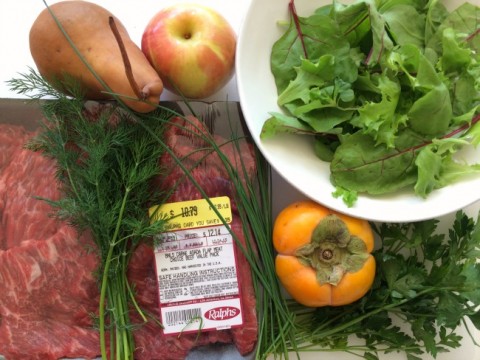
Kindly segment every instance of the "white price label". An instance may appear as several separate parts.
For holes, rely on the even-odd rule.
[[[243,323],[235,254],[235,245],[229,230],[222,225],[165,232],[160,235],[160,243],[155,250],[156,269],[158,280],[162,322],[165,334],[176,334],[182,332],[229,328]]]

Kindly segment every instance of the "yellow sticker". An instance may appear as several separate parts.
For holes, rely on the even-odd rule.
[[[149,210],[150,217],[152,217],[152,221],[162,219],[167,219],[166,230],[176,230],[207,226],[218,225],[223,224],[223,219],[229,224],[232,220],[232,214],[230,200],[227,196],[209,198],[213,206],[205,199],[194,200],[171,203],[151,207]],[[214,208],[217,210],[221,217],[220,218]]]

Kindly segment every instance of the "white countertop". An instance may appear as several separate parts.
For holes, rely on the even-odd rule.
[[[19,98],[20,96],[10,90],[5,82],[19,76],[17,74],[27,72],[29,67],[36,68],[29,51],[29,33],[31,26],[38,15],[45,7],[44,1],[38,0],[4,1],[0,1],[0,46],[1,52],[0,63],[0,98]],[[129,32],[131,38],[139,47],[143,32],[146,26],[155,13],[172,3],[191,2],[187,0],[164,0],[160,1],[146,0],[139,1],[133,0],[89,0],[104,7],[114,14],[123,24]],[[251,0],[228,1],[222,0],[196,0],[193,2],[208,6],[216,10],[226,18],[238,34],[243,19]],[[235,76],[225,87],[215,94],[204,100],[209,101],[239,101]],[[179,98],[169,92],[165,91],[160,100],[170,100]],[[47,0],[48,6],[59,0]]]

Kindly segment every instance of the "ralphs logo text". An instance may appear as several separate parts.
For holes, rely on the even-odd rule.
[[[206,319],[216,321],[221,321],[230,319],[235,317],[240,314],[240,309],[230,306],[226,306],[222,307],[217,307],[206,311],[204,315]]]

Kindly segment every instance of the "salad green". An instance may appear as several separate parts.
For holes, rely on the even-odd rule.
[[[271,70],[274,77],[278,95],[277,101],[283,112],[271,112],[262,129],[261,138],[265,139],[283,133],[308,135],[315,138],[314,151],[320,159],[330,163],[331,181],[337,190],[333,195],[342,197],[350,207],[355,203],[358,193],[377,195],[395,192],[405,188],[413,188],[416,195],[425,198],[434,190],[445,186],[467,175],[480,172],[480,164],[465,163],[455,159],[455,154],[466,145],[477,146],[480,141],[479,113],[480,97],[480,38],[479,34],[480,8],[469,3],[464,3],[451,13],[439,0],[361,0],[349,5],[342,4],[337,1],[319,8],[307,17],[298,16],[293,0],[289,4],[291,19],[285,32],[273,45],[271,53]]]

